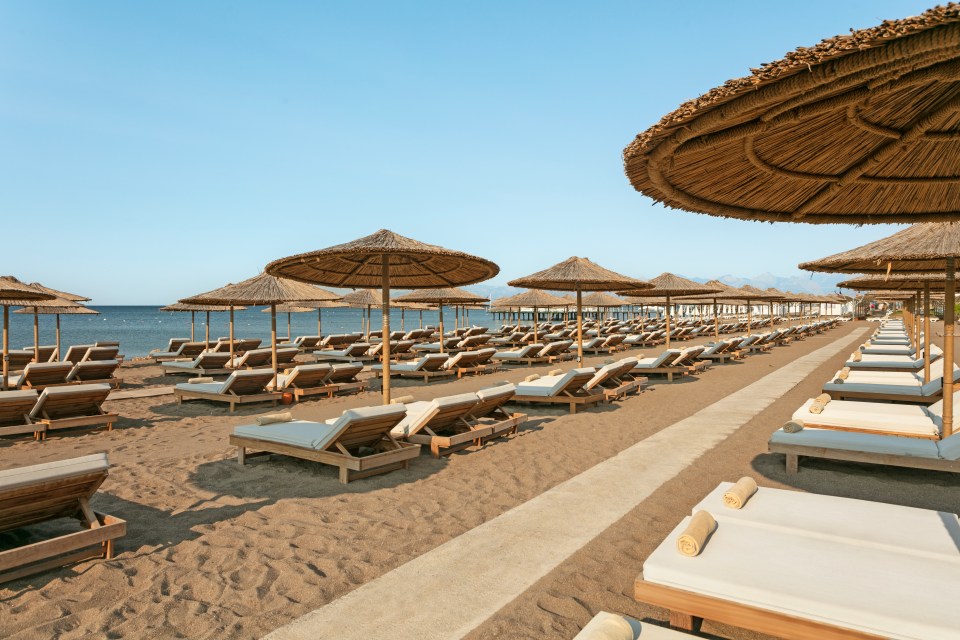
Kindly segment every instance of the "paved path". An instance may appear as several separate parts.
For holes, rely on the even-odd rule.
[[[791,389],[830,358],[860,343],[868,330],[864,329],[831,343],[775,371],[735,393],[674,424],[534,498],[416,558],[268,635],[269,640],[367,639],[387,635],[396,640],[424,640],[461,638],[519,595],[635,507]]]

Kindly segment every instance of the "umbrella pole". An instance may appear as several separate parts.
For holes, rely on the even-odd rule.
[[[367,312],[366,323],[367,321],[366,330],[366,342],[370,342],[371,320],[371,305],[367,305]]]
[[[671,322],[670,301],[670,297],[668,294],[666,297],[665,313],[666,331],[666,338],[665,345],[668,350],[670,348],[671,340]]]
[[[423,309],[419,310],[419,326],[418,328],[422,330],[423,328]]]
[[[916,348],[919,349],[921,344],[921,335],[922,331],[921,320],[921,308],[922,302],[921,293],[918,289],[916,293],[916,298],[914,313],[916,339]]]
[[[577,319],[577,333],[578,351],[577,362],[582,364],[583,358],[583,333],[582,310],[582,292],[579,284],[577,284],[576,291]]]
[[[534,317],[534,334],[533,341],[534,343],[538,341],[538,309],[535,305],[533,309]]]
[[[206,313],[205,328],[205,332],[206,348],[209,348],[210,344],[210,313],[208,310]]]
[[[322,310],[319,306],[317,310],[318,311],[317,324],[317,333],[318,337],[322,337]]]
[[[277,390],[277,382],[276,377],[278,373],[277,342],[276,319],[276,303],[270,304],[271,310],[271,350],[272,368],[275,375],[273,382],[273,389]]]
[[[714,327],[715,339],[719,341],[719,317],[718,312],[717,301],[715,297],[713,300],[714,322]]]
[[[288,321],[287,325],[288,329],[287,334],[287,340],[288,342],[292,340],[293,336],[292,337],[291,320],[292,312],[288,312]]]
[[[774,326],[774,306],[772,300],[769,304],[769,312],[770,314],[769,325],[772,329]]]
[[[390,354],[390,301],[389,256],[385,254],[382,258],[382,330],[383,334],[382,341],[382,366],[383,370],[382,395],[382,401],[384,405],[389,405],[391,401]]]
[[[2,367],[2,384],[0,388],[5,391],[8,387],[9,359],[9,305],[3,305],[3,322],[2,345],[2,356],[3,360]]]
[[[955,277],[956,261],[954,257],[947,257],[946,262],[946,274],[944,316],[944,337],[943,360],[944,364],[943,391],[943,404],[942,421],[943,429],[942,438],[947,438],[953,434],[953,379],[952,370],[954,362],[955,286]]]
[[[61,337],[60,315],[59,312],[56,316],[56,361],[60,361]]]
[[[191,342],[195,342],[195,312],[191,310],[191,335],[190,333],[191,338]]]
[[[401,331],[405,333],[405,308],[401,306]]]
[[[39,323],[38,319],[39,315],[37,311],[37,307],[34,307],[34,321],[33,325],[34,345],[34,361],[39,363]]]
[[[228,336],[229,340],[229,352],[231,367],[234,363],[234,306],[230,304],[229,313],[229,332]]]
[[[924,333],[924,382],[926,383],[930,381],[930,288],[930,283],[924,283],[924,298],[923,307],[924,317],[923,321]]]
[[[443,307],[442,302],[439,305],[439,316],[438,323],[439,321],[440,345],[440,353],[444,353],[444,338],[443,315]]]
[[[747,300],[747,335],[750,336],[752,327],[752,305],[750,304],[751,300]]]

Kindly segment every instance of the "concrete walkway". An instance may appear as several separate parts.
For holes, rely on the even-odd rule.
[[[831,357],[861,343],[867,328],[800,358],[731,395],[670,426],[538,496],[416,558],[266,636],[272,640],[366,639],[388,636],[397,640],[425,640],[459,638],[471,631],[635,507],[791,389]]]

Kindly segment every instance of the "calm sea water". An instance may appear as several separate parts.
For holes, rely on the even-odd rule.
[[[150,350],[166,346],[171,337],[190,337],[190,313],[162,312],[155,306],[90,306],[101,315],[61,315],[61,344],[64,351],[70,344],[88,344],[100,340],[120,340],[122,353],[129,357],[145,356]],[[235,312],[235,338],[260,338],[268,345],[270,332],[270,314],[262,312],[263,306]],[[365,309],[335,308],[322,310],[323,334],[361,331],[361,317],[366,315]],[[11,349],[33,346],[33,316],[11,312]],[[291,335],[317,335],[317,312],[291,313]],[[210,313],[210,335],[213,340],[228,335],[229,313]],[[55,344],[55,316],[40,315],[39,320],[40,344]],[[470,325],[499,326],[501,322],[483,310],[469,310]],[[404,327],[408,330],[419,327],[419,311],[406,311]],[[196,313],[196,340],[203,340],[205,331],[205,313]],[[279,337],[287,335],[287,313],[278,313],[277,328]],[[444,308],[444,328],[453,328],[455,317],[453,309]],[[423,324],[438,324],[438,312],[423,311]],[[391,327],[399,331],[401,324],[401,310],[392,310]],[[381,321],[380,310],[373,309],[371,313],[373,329],[379,328]]]

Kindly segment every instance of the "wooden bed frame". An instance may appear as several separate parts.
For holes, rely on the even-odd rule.
[[[823,392],[829,394],[832,400],[844,400],[848,399],[861,400],[872,400],[913,404],[933,404],[942,398],[942,387],[941,390],[931,396],[912,396],[897,394],[878,393],[854,391],[849,393],[845,393],[834,390],[824,390]]]
[[[565,392],[561,395],[551,396],[527,396],[518,394],[512,397],[510,402],[524,403],[563,404],[568,404],[570,414],[575,414],[579,407],[585,407],[605,401],[605,395],[603,392],[587,395],[575,395]]]
[[[215,402],[229,403],[229,412],[234,413],[236,404],[242,404],[262,402],[271,402],[274,408],[283,395],[281,392],[270,392],[248,395],[236,395],[231,392],[225,393],[217,393],[187,390],[175,387],[174,394],[178,405],[182,404],[182,399],[200,399]]]
[[[645,581],[641,572],[634,583],[634,597],[636,601],[668,609],[670,626],[685,631],[695,631],[704,618],[717,622],[770,635],[787,640],[882,640],[882,637],[830,625],[789,615]]]
[[[956,461],[910,456],[852,451],[818,447],[778,443],[768,443],[768,449],[769,453],[780,453],[785,454],[785,464],[787,474],[792,475],[799,472],[800,457],[810,457],[831,460],[895,466],[907,468],[960,473],[960,461]]]

